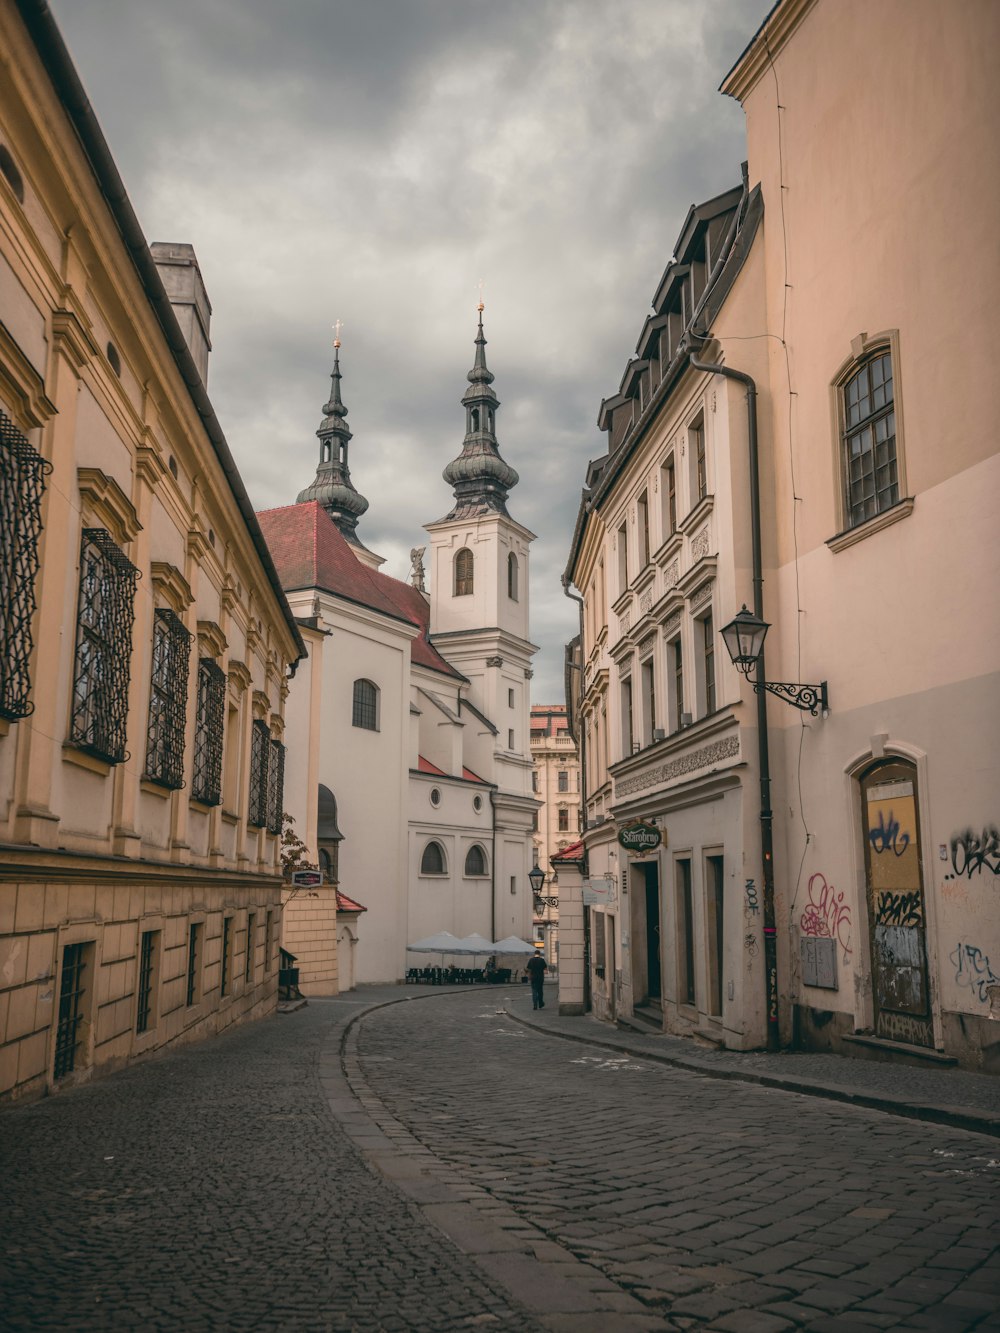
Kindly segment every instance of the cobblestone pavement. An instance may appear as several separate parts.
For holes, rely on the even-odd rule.
[[[397,1146],[451,1168],[454,1176],[479,1187],[492,1206],[520,1218],[551,1241],[553,1266],[571,1257],[611,1282],[665,1328],[706,1327],[744,1333],[800,1327],[817,1331],[874,1328],[1000,1330],[1000,1153],[992,1137],[748,1083],[723,1081],[593,1045],[570,1042],[512,1021],[502,1010],[506,1002],[517,1012],[525,1001],[473,992],[384,1007],[361,1021],[348,1044],[348,1074],[387,1134],[398,1128]],[[565,1324],[567,1329],[626,1327],[615,1318]],[[641,1326],[631,1312],[627,1328]]]
[[[524,1308],[424,1218],[398,1189],[370,1168],[332,1114],[339,1030],[352,1005],[317,1001],[295,1014],[269,1019],[103,1079],[88,1087],[0,1113],[0,1329],[212,1330],[459,1330],[485,1325],[490,1330],[538,1330]]]

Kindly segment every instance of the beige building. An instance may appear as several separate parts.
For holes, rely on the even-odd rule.
[[[530,746],[533,763],[533,793],[540,802],[533,837],[533,862],[545,872],[546,878],[540,894],[534,897],[534,939],[543,942],[546,960],[552,965],[557,964],[559,948],[559,876],[552,859],[579,841],[581,800],[579,758],[576,743],[569,731],[566,705],[532,705],[531,712]]]
[[[594,1011],[609,1017],[636,1014],[734,1046],[792,1042],[884,1058],[998,1068],[1000,1001],[996,731],[1000,628],[976,612],[976,590],[996,584],[999,551],[994,532],[1000,470],[994,429],[999,388],[987,351],[1000,259],[988,230],[996,201],[990,51],[998,49],[1000,10],[984,0],[944,9],[932,0],[781,0],[722,85],[747,112],[749,170],[720,249],[705,213],[728,207],[725,195],[690,214],[618,392],[601,406],[609,453],[591,464],[566,578],[584,594],[582,678],[573,720],[586,740],[587,876],[573,914],[591,925],[585,980]],[[717,630],[758,598],[770,633],[753,685],[732,666]],[[616,835],[636,818],[659,830],[660,847],[627,853]],[[748,462],[752,430],[760,443],[756,502]],[[691,226],[700,215],[707,224],[704,253]],[[770,787],[757,786],[769,751]]]
[[[289,673],[304,650],[205,387],[210,308],[190,246],[147,246],[47,6],[2,2],[0,8],[0,570],[4,588],[0,647],[0,1097],[34,1096],[275,1008],[280,911],[277,842],[282,810],[283,708]]]

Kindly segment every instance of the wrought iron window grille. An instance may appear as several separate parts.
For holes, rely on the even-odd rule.
[[[83,1019],[84,974],[86,966],[86,944],[67,944],[63,950],[60,987],[59,1007],[54,1062],[54,1078],[58,1080],[74,1070],[77,1050],[80,1039],[79,1029]]]
[[[153,975],[157,937],[158,932],[147,931],[142,933],[141,942],[136,1029],[137,1034],[141,1035],[151,1027]]]
[[[221,803],[224,729],[226,692],[226,675],[213,659],[203,658],[199,661],[196,723],[194,745],[192,792],[193,798],[213,807]]]
[[[268,777],[270,740],[268,728],[265,722],[257,718],[253,723],[252,728],[248,820],[249,824],[256,827],[263,827],[267,824],[268,801]]]
[[[184,787],[184,767],[185,721],[191,635],[177,615],[169,608],[156,608],[154,615],[153,646],[146,756],[145,777],[158,784],[173,789]]]
[[[76,746],[112,764],[124,762],[130,757],[126,749],[128,694],[130,671],[135,588],[139,573],[104,528],[84,528],[81,542],[80,585],[70,738]]]
[[[267,831],[277,837],[281,834],[283,807],[283,789],[285,758],[285,747],[279,740],[271,739],[269,748],[270,752],[268,768],[267,795]]]
[[[35,586],[39,563],[38,544],[41,528],[41,503],[46,478],[53,466],[34,450],[26,438],[0,409],[0,717],[16,720],[29,716],[35,709],[30,697],[29,661],[33,645],[31,626],[36,605]]]

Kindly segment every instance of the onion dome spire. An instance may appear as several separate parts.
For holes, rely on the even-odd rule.
[[[338,320],[335,326],[334,359],[330,397],[323,408],[324,418],[316,434],[320,441],[320,456],[316,475],[311,485],[298,494],[297,503],[317,501],[324,507],[345,538],[357,546],[363,546],[356,534],[358,519],[369,507],[368,500],[358,492],[352,483],[348,463],[348,445],[353,435],[346,423],[347,411],[341,396],[341,373],[339,365],[340,331],[342,326]]]
[[[483,304],[480,300],[474,365],[467,377],[470,386],[460,401],[466,409],[466,431],[461,454],[444,468],[443,477],[454,488],[455,504],[446,519],[470,517],[492,511],[507,515],[506,502],[508,493],[518,481],[518,473],[501,458],[495,434],[495,416],[499,401],[492,387],[494,377],[486,365],[485,351],[486,343],[483,328]]]

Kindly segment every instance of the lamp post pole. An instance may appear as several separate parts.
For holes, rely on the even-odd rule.
[[[758,760],[760,791],[760,830],[763,880],[762,892],[765,967],[767,1050],[772,1051],[779,1049],[777,962],[772,823],[766,695],[763,685],[766,679],[763,645],[758,659],[756,681],[762,687],[755,690],[757,714]],[[758,619],[763,619],[763,587],[757,421],[757,388],[752,376],[725,366],[700,362],[691,353],[688,363],[696,370],[725,377],[741,383],[746,388],[748,433],[752,559],[753,610]]]

